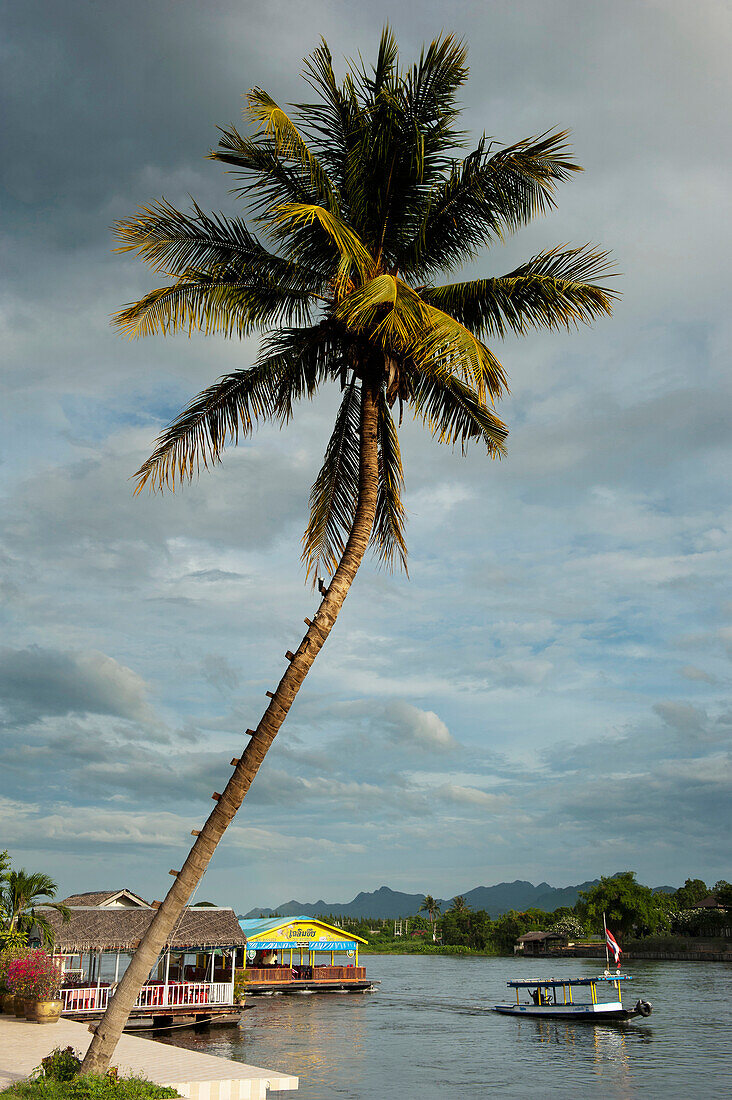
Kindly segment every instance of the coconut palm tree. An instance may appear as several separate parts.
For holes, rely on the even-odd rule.
[[[431,927],[433,942],[436,938],[435,929],[435,919],[440,915],[441,909],[440,903],[430,895],[426,895],[418,912],[427,912]]]
[[[454,897],[448,911],[455,913],[464,913],[470,911],[470,907],[467,903],[464,896],[460,895]]]
[[[45,945],[52,945],[54,938],[54,931],[42,909],[52,909],[60,912],[64,921],[69,919],[70,913],[65,904],[52,902],[58,887],[50,876],[41,872],[29,873],[23,870],[7,872],[0,893],[0,908],[4,915],[6,931],[10,933],[17,931],[28,935],[34,927],[38,930]]]
[[[373,69],[353,62],[339,82],[325,41],[305,63],[305,78],[316,94],[315,101],[286,111],[260,87],[249,92],[244,111],[251,133],[225,128],[211,158],[230,166],[251,219],[205,213],[197,204],[184,213],[162,199],[116,225],[121,251],[132,251],[168,281],[121,311],[116,324],[130,336],[197,331],[240,338],[258,330],[264,334],[258,358],[205,388],[162,434],[138,473],[138,487],[173,488],[221,459],[225,444],[249,435],[259,421],[287,424],[301,398],[313,399],[329,382],[341,386],[341,403],[310,498],[310,515],[303,541],[303,560],[323,598],[274,693],[206,822],[117,989],[83,1064],[85,1073],[105,1068],[139,989],[237,810],[333,625],[369,544],[382,563],[406,565],[402,470],[397,428],[406,407],[443,444],[481,444],[491,458],[503,455],[507,430],[492,405],[507,389],[503,367],[485,341],[537,327],[564,328],[610,312],[612,294],[595,280],[607,273],[606,255],[588,247],[550,249],[503,275],[452,283],[439,282],[438,273],[455,268],[554,205],[555,188],[579,169],[569,156],[565,133],[548,133],[499,148],[484,137],[462,157],[456,93],[467,77],[465,46],[448,35],[433,42],[410,68],[401,68],[393,34],[384,30]]]

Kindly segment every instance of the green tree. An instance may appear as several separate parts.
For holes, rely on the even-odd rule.
[[[230,166],[261,237],[241,218],[206,213],[197,205],[187,214],[160,200],[116,226],[120,245],[172,280],[123,309],[116,322],[129,336],[196,331],[230,337],[265,334],[255,365],[235,370],[200,393],[161,436],[153,453],[138,471],[138,487],[170,488],[220,460],[226,443],[248,435],[263,420],[286,424],[300,399],[313,398],[329,383],[340,385],[342,399],[322,467],[313,486],[303,548],[307,574],[319,583],[322,601],[272,698],[109,1004],[84,1061],[84,1073],[105,1070],[138,991],[238,808],[331,629],[369,544],[384,563],[406,563],[401,463],[397,427],[405,407],[442,442],[463,448],[476,441],[494,458],[504,454],[506,429],[492,407],[506,389],[504,369],[486,341],[535,328],[562,329],[610,313],[612,294],[596,280],[607,273],[607,256],[589,247],[549,249],[503,276],[441,284],[438,274],[456,268],[553,205],[557,186],[578,170],[568,151],[565,133],[547,133],[500,148],[483,137],[467,156],[459,156],[457,93],[467,76],[466,49],[449,34],[433,42],[410,68],[401,68],[395,41],[386,29],[373,68],[354,61],[339,82],[325,42],[305,61],[305,76],[317,99],[288,112],[259,87],[248,93],[245,112],[252,134],[225,129],[212,159]]]
[[[39,872],[29,873],[22,869],[8,872],[0,890],[0,907],[5,914],[5,929],[8,933],[19,932],[27,937],[33,929],[37,928],[45,945],[52,945],[54,937],[53,928],[43,909],[52,909],[60,912],[64,920],[69,920],[69,909],[61,903],[52,902],[57,890],[57,885],[49,875]]]
[[[484,951],[492,948],[492,933],[493,923],[487,913],[483,910],[472,911],[468,908],[457,910],[451,907],[442,917],[440,921],[440,930],[443,944],[467,947],[479,951]]]
[[[712,892],[718,903],[728,908],[732,908],[732,884],[724,880],[720,880],[715,884]]]
[[[702,879],[687,879],[683,886],[678,889],[673,896],[679,910],[693,909],[699,901],[701,901],[709,895],[709,889]]]
[[[604,913],[609,928],[617,938],[622,939],[634,932],[639,935],[653,934],[663,922],[664,905],[655,898],[651,889],[638,883],[633,872],[628,871],[609,877],[602,877],[599,883],[586,892],[581,891],[576,910],[588,927],[601,932]]]
[[[464,896],[460,895],[454,897],[448,911],[458,913],[470,912],[470,907],[467,903]]]
[[[436,937],[435,922],[441,911],[440,903],[430,895],[426,895],[422,904],[419,909],[419,912],[427,912],[430,924],[433,941]]]

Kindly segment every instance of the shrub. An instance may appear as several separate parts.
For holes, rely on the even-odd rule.
[[[75,1077],[81,1065],[82,1058],[69,1046],[63,1049],[58,1046],[42,1059],[41,1063],[36,1072],[42,1079],[51,1079],[59,1081],[67,1081]]]
[[[117,1080],[105,1075],[101,1076],[90,1075],[62,1081],[51,1078],[37,1078],[19,1082],[0,1093],[1,1100],[162,1100],[179,1096],[176,1090],[138,1077],[122,1078]]]

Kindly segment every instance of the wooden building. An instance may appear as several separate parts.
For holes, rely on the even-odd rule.
[[[170,1023],[229,1023],[239,1020],[241,1010],[234,1000],[235,953],[247,944],[232,908],[192,907],[185,909],[162,953],[141,990],[130,1018],[130,1028],[164,1026]],[[99,1019],[132,955],[155,915],[155,907],[129,891],[74,895],[64,901],[72,914],[66,923],[56,910],[43,910],[55,932],[54,955],[64,971],[62,1016],[77,1019]]]
[[[514,948],[514,953],[529,956],[546,955],[563,944],[565,938],[559,933],[536,931],[531,931],[519,937]]]

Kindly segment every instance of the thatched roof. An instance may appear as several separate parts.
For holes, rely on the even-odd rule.
[[[154,909],[101,909],[90,907],[71,909],[71,918],[64,924],[61,914],[54,910],[44,908],[44,914],[54,929],[56,950],[68,952],[77,952],[93,950],[131,950],[136,947],[155,916]],[[233,910],[228,908],[191,907],[185,910],[169,940],[170,946],[176,950],[210,947],[237,947],[246,945],[246,939],[240,928]]]
[[[537,942],[544,942],[551,939],[561,939],[563,938],[561,934],[552,932],[536,931],[532,931],[524,934],[518,938],[518,943]]]
[[[101,906],[106,902],[123,894],[125,894],[145,905],[149,904],[133,891],[128,888],[120,888],[115,890],[109,890],[83,893],[70,896],[62,900],[64,904],[68,906]]]

